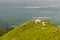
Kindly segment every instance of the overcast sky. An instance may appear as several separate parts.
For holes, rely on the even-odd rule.
[[[4,3],[8,4],[12,3],[10,4],[25,4],[23,5],[27,4],[30,5],[28,4],[37,5],[42,5],[46,6],[44,5],[55,7],[55,6],[59,6],[60,8],[60,0],[0,0],[0,3],[2,3],[6,4]]]
[[[0,3],[27,3],[27,4],[32,2],[32,4],[56,4],[58,5],[59,4],[60,6],[60,0],[0,0]],[[38,3],[36,3],[36,2],[37,2]],[[57,4],[57,3],[58,3],[58,4]]]
[[[5,1],[8,2],[6,1],[13,2],[38,2],[43,1],[41,2],[46,2],[51,1],[49,2],[56,1],[60,1],[60,0],[0,0],[1,3],[1,1]]]

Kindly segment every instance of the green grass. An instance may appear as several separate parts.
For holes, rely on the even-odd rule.
[[[46,27],[44,27],[45,29],[40,28],[43,26],[41,23],[35,24],[33,20],[30,20],[30,21],[24,23],[23,24],[19,25],[17,27],[11,31],[5,34],[4,36],[0,37],[0,40],[60,40],[60,32],[57,26],[51,23],[49,21],[47,21],[48,23]],[[58,29],[58,31],[55,32],[53,32],[54,31],[54,29]],[[22,29],[23,29],[23,30]],[[22,31],[21,31],[22,30]]]

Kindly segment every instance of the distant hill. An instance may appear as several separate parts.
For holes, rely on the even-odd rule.
[[[60,40],[60,31],[59,27],[58,27],[52,23],[47,20],[44,21],[47,22],[46,26],[43,26],[43,24],[41,22],[36,24],[34,20],[29,20],[29,21],[17,26],[16,28],[9,32],[4,35],[5,36],[0,37],[0,40]]]

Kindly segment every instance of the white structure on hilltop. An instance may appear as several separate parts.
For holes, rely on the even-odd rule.
[[[35,24],[39,23],[43,20],[39,19],[36,19],[35,22]]]
[[[47,22],[43,19],[36,19],[35,22],[35,24],[41,23],[44,27],[45,26],[47,25]]]

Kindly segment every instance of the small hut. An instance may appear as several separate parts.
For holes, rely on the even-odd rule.
[[[40,19],[36,19],[35,22],[35,24],[40,23],[43,21]]]

